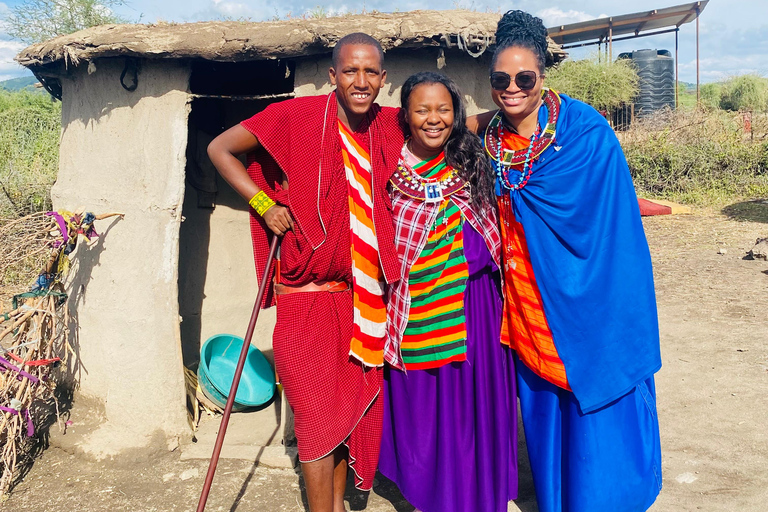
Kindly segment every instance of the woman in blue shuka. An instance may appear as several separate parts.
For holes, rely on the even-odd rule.
[[[649,509],[661,489],[661,458],[654,378],[661,365],[657,315],[650,255],[631,178],[619,141],[605,119],[590,106],[543,87],[547,52],[547,32],[540,19],[520,11],[508,11],[499,22],[490,76],[491,95],[499,110],[468,118],[468,127],[481,136],[495,174],[502,239],[505,300],[504,324],[515,350],[519,399],[539,510],[543,512],[640,512]]]

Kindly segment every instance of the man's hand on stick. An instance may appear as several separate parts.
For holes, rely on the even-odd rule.
[[[294,222],[290,213],[286,207],[275,205],[267,210],[264,214],[263,218],[267,226],[276,234],[280,236],[284,235],[287,231],[292,229]]]

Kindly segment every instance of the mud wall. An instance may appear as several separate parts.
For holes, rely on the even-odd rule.
[[[247,204],[220,176],[216,176],[215,209],[200,207],[201,192],[187,182],[180,235],[179,282],[182,348],[185,364],[192,365],[198,361],[200,346],[211,336],[224,333],[244,336],[258,289],[254,264],[249,223],[249,209]],[[280,398],[261,411],[235,414],[231,417],[228,444],[256,446],[280,445],[283,440],[284,419],[288,413],[286,401]],[[275,308],[261,311],[251,342],[272,362],[272,333],[275,321]],[[225,126],[229,127],[255,112],[240,108],[238,104],[225,105]]]
[[[399,95],[402,85],[409,76],[420,71],[433,71],[445,74],[455,80],[465,97],[467,109],[470,115],[496,108],[491,99],[487,76],[490,63],[490,52],[486,52],[477,59],[458,49],[421,48],[417,50],[407,49],[395,49],[386,52],[384,66],[387,71],[387,83],[378,96],[377,101],[380,105],[396,107],[400,105]],[[331,60],[330,56],[317,59],[303,59],[298,61],[296,69],[296,96],[304,96],[329,93],[332,89],[328,76],[328,70],[331,65]]]
[[[130,93],[119,83],[124,59],[108,59],[77,67],[62,81],[63,95],[59,177],[52,191],[54,208],[72,209],[82,206],[95,213],[122,212],[126,218],[96,223],[102,236],[93,246],[79,245],[77,265],[70,273],[68,289],[72,311],[76,377],[79,381],[80,392],[104,401],[106,421],[84,441],[83,450],[101,456],[119,453],[122,449],[146,446],[158,431],[169,437],[188,432],[179,330],[177,267],[182,203],[184,195],[184,168],[187,133],[188,97],[186,91],[189,77],[187,67],[174,62],[142,61],[136,90]]]
[[[96,227],[105,235],[92,246],[81,245],[69,285],[74,323],[75,366],[82,393],[104,402],[106,421],[84,443],[83,450],[99,456],[119,453],[122,449],[146,446],[159,430],[166,436],[188,436],[182,361],[193,363],[203,341],[217,333],[243,334],[257,292],[246,204],[218,177],[214,209],[200,207],[198,191],[186,182],[189,110],[196,107],[188,94],[189,66],[180,62],[142,60],[137,91],[127,92],[119,82],[125,61],[113,57],[78,66],[63,81],[62,133],[59,178],[52,192],[55,207],[72,209],[82,206],[97,213],[116,211],[126,213],[125,219],[102,222]],[[388,84],[377,99],[383,105],[398,106],[400,86],[411,73],[424,70],[442,71],[455,79],[465,94],[470,114],[493,107],[487,88],[488,54],[477,60],[459,50],[420,49],[387,51]],[[250,431],[249,441],[256,445],[280,444],[281,430],[290,412],[282,399],[261,412],[233,416],[233,427]],[[295,74],[296,96],[327,93],[331,89],[327,73],[331,58],[299,60]],[[271,359],[271,335],[274,324],[274,310],[263,311],[252,342]],[[230,126],[253,113],[234,104],[225,109],[225,126]]]

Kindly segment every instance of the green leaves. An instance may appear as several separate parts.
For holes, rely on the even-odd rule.
[[[23,91],[19,92],[0,91],[0,218],[13,218],[50,208],[50,189],[55,180],[58,167],[59,144],[61,127],[61,103],[54,101],[46,94]]]
[[[730,78],[722,84],[720,100],[720,107],[725,110],[738,111],[743,111],[764,112],[768,110],[768,79],[755,75],[748,74]]]
[[[45,41],[61,35],[67,34],[98,25],[124,23],[129,22],[113,12],[113,8],[126,5],[126,0],[26,0],[17,6],[11,7],[10,13],[5,20],[7,33],[13,37],[30,44]]]
[[[637,93],[639,79],[636,71],[628,59],[621,59],[615,62],[599,61],[596,57],[578,61],[568,60],[547,70],[547,75],[545,85],[591,105],[598,110],[609,110],[631,102]]]

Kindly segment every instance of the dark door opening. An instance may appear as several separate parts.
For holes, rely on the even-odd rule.
[[[255,276],[247,217],[248,205],[218,174],[207,156],[207,146],[217,135],[262,110],[270,103],[293,97],[295,63],[279,60],[234,63],[195,61],[191,63],[190,91],[192,98],[189,116],[185,198],[182,211],[183,219],[180,231],[179,270],[179,306],[181,321],[181,345],[184,365],[192,369],[198,363],[201,344],[218,328],[242,336],[246,324],[240,325],[241,307],[229,308],[237,294],[250,298],[243,289],[243,281]],[[263,353],[271,360],[271,347]]]

